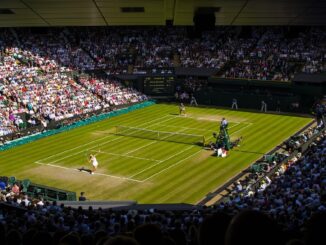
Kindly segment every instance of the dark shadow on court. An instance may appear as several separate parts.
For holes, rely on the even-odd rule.
[[[76,169],[79,170],[81,172],[86,172],[90,174],[93,172],[91,171],[93,170],[89,169],[83,167],[81,168]]]

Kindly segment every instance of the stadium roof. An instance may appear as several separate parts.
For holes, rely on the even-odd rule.
[[[172,20],[175,25],[193,25],[193,20],[194,12],[200,7],[215,7],[216,25],[326,25],[326,0],[0,0],[0,26],[4,27],[21,26],[83,26],[128,25],[165,25],[166,20]]]

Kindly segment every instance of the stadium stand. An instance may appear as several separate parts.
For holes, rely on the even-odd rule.
[[[244,37],[236,33],[236,28],[226,27],[220,27],[214,31],[205,33],[202,38],[195,40],[187,38],[186,29],[182,28],[115,28],[94,27],[86,29],[78,28],[48,29],[45,34],[35,34],[27,29],[14,29],[16,36],[11,36],[5,29],[2,35],[5,39],[2,44],[2,49],[9,45],[13,48],[23,50],[25,54],[36,54],[40,58],[48,58],[47,63],[54,61],[62,66],[84,70],[92,70],[97,68],[108,69],[113,73],[127,72],[129,64],[136,69],[147,67],[153,68],[179,66],[186,67],[208,67],[220,70],[225,65],[227,69],[222,75],[223,77],[252,78],[264,80],[290,80],[295,72],[305,71],[303,72],[313,73],[325,71],[324,47],[321,41],[325,39],[325,33],[322,28],[313,27],[299,31],[294,39],[285,36],[285,31],[284,27],[272,28],[254,28],[250,36]],[[25,63],[29,60],[21,57]],[[274,74],[265,73],[272,70]],[[39,64],[42,61],[33,61]]]
[[[296,38],[286,38],[284,28],[255,28],[250,37],[243,37],[235,32],[237,31],[229,27],[220,27],[213,32],[206,32],[201,39],[193,40],[186,37],[186,30],[181,28],[166,28],[128,29],[114,28],[108,29],[100,28],[91,28],[86,31],[79,29],[70,29],[66,31],[72,34],[73,40],[77,39],[86,52],[95,60],[95,68],[107,68],[113,73],[128,72],[128,66],[132,66],[134,71],[147,67],[152,68],[177,66],[188,67],[199,67],[213,68],[220,70],[225,69],[220,76],[225,77],[267,80],[290,81],[295,73],[300,72],[316,73],[325,71],[325,57],[322,56],[324,48],[321,41],[325,39],[325,33],[322,28],[313,28],[298,32]],[[84,68],[82,63],[79,68]]]

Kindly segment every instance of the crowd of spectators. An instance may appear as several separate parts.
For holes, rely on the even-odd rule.
[[[228,196],[217,207],[232,212],[236,212],[241,209],[255,209],[267,213],[281,224],[286,225],[288,229],[298,230],[305,221],[310,217],[312,213],[320,211],[326,212],[326,181],[325,151],[326,147],[326,131],[322,128],[312,128],[297,136],[291,137],[284,145],[284,152],[275,158],[260,165],[261,169],[257,170],[242,180],[235,183]],[[303,155],[301,147],[319,132],[322,134],[309,145],[308,149]],[[284,163],[283,159],[287,159]]]
[[[66,39],[63,35],[52,31],[47,35],[28,35],[23,31],[19,31],[16,35],[6,32],[2,33],[4,39],[1,41],[0,66],[0,136],[11,134],[27,127],[39,124],[47,125],[50,121],[58,121],[114,106],[133,103],[148,99],[133,89],[124,87],[119,81],[105,79],[88,81],[84,79],[77,80],[73,74],[85,68],[81,62],[92,63],[93,60],[85,53],[72,51],[72,48],[64,42]],[[23,45],[18,40],[24,39]],[[101,91],[101,96],[97,93]]]
[[[202,37],[195,39],[189,38],[184,28],[152,28],[142,29],[91,28],[86,31],[75,29],[69,30],[74,38],[79,40],[83,49],[87,51],[96,62],[95,67],[108,69],[114,73],[129,72],[146,67],[179,67],[214,68],[222,71],[220,75],[224,77],[267,80],[290,81],[297,72],[315,73],[325,71],[325,34],[322,28],[313,28],[300,30],[292,37],[287,37],[288,30],[281,28],[253,28],[248,35],[243,36],[237,29],[228,27],[220,27],[214,31],[204,33]],[[132,70],[127,69],[131,66]]]
[[[185,28],[178,27],[174,28],[155,27],[143,28],[115,28],[94,27],[90,28],[70,28],[49,30],[46,34],[36,35],[28,31],[16,30],[18,39],[24,41],[20,48],[39,54],[39,56],[48,57],[67,67],[73,67],[83,70],[106,69],[112,73],[124,73],[136,71],[145,68],[181,67],[214,68],[224,77],[266,80],[290,81],[296,72],[316,73],[325,71],[325,33],[323,28],[313,28],[297,30],[291,38],[287,36],[288,30],[282,27],[268,28],[252,28],[243,35],[239,28],[220,27],[213,31],[203,33],[201,38],[190,38]]]
[[[76,68],[83,70],[94,69],[95,63],[93,59],[77,44],[73,38],[66,30],[58,29],[52,29],[43,33],[33,33],[31,29],[20,28],[15,31],[16,37],[19,41],[19,45],[17,45],[20,49],[33,55],[30,57],[24,57],[24,59],[33,65],[33,63],[39,63],[45,60],[45,63],[53,62],[53,66],[56,67],[58,63],[63,69],[63,67],[71,69]],[[43,60],[39,60],[42,56]],[[46,68],[50,68],[48,64]],[[37,57],[35,60],[35,55]]]
[[[135,102],[146,100],[147,98],[145,95],[129,87],[123,86],[119,81],[110,79],[93,78],[85,76],[84,77],[80,77],[79,82],[86,88],[102,98],[104,101],[104,107],[115,106],[132,103],[137,103]]]
[[[175,93],[174,95],[176,100],[180,102],[187,103],[193,98],[194,98],[194,94],[200,91],[207,86],[207,80],[201,80],[197,78],[190,76],[188,77],[186,77],[182,83],[178,83],[176,86]]]
[[[299,72],[312,73],[324,72],[326,68],[325,55],[325,47],[323,43],[325,39],[325,32],[319,32],[318,29],[312,29],[307,32],[300,32],[297,37],[290,38],[286,38],[286,31],[282,28],[271,28],[254,41],[256,43],[246,50],[242,56],[237,55],[233,65],[222,75],[225,77],[242,78],[249,79],[268,80],[289,81],[293,78],[294,74]]]

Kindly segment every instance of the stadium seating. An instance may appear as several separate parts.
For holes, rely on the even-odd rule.
[[[23,188],[22,187],[22,192],[26,193],[27,192],[29,187],[31,183],[32,182],[28,179],[25,179],[21,181],[22,186]]]
[[[8,183],[11,187],[12,186],[15,184],[16,180],[17,179],[13,176],[10,176],[8,179]]]
[[[57,64],[55,60],[50,60],[39,55],[42,54],[46,55],[46,50],[41,51],[43,41],[37,39],[32,42],[27,41],[26,47],[17,48],[1,47],[5,50],[2,52],[3,62],[0,66],[0,84],[2,87],[0,100],[1,104],[0,111],[1,115],[0,124],[0,136],[12,133],[23,129],[27,126],[32,127],[46,120],[48,124],[51,120],[58,121],[113,106],[138,102],[148,99],[145,96],[130,88],[126,88],[120,83],[116,81],[104,79],[100,80],[85,80],[75,81],[72,75],[71,69]],[[51,48],[64,53],[58,45]],[[21,118],[21,114],[27,117],[27,122]],[[58,59],[63,64],[69,61]],[[30,48],[28,44],[34,45]]]

